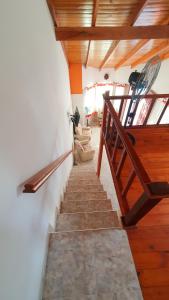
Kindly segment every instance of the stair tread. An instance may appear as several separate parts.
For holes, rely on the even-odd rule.
[[[79,200],[73,201],[74,200],[71,200],[67,201],[63,201],[61,205],[61,213],[68,212],[78,212],[83,211],[87,212],[92,211],[103,211],[109,209],[111,210],[112,209],[112,205],[110,200],[89,200],[83,201]]]
[[[111,227],[120,227],[120,225],[117,214],[116,212],[111,210],[112,211],[105,211],[89,212],[69,213],[64,213],[60,214],[56,225],[56,231],[74,230],[81,229],[81,230],[86,229],[104,228]]]
[[[82,191],[84,192],[65,192],[65,194],[64,199],[67,200],[84,200],[84,201],[92,199],[94,200],[94,199],[98,200],[96,199],[107,199],[107,195],[106,192],[102,191],[98,192],[92,192],[88,191],[90,192]]]
[[[89,299],[98,300],[104,299],[108,300],[113,299],[126,299],[126,294],[128,299],[142,299],[136,273],[134,267],[132,257],[128,249],[128,241],[124,230],[114,229],[108,229],[106,230],[95,230],[55,233],[50,235],[49,251],[48,256],[45,282],[44,287],[43,300],[57,300],[65,299],[74,300],[85,300]]]
[[[78,185],[72,186],[73,185],[68,185],[66,189],[66,192],[78,192],[85,191],[83,192],[88,191],[95,192],[100,191],[104,191],[103,188],[104,187],[100,184],[96,185],[80,185],[82,186]]]
[[[85,176],[86,179],[91,178],[97,179],[98,178],[96,174],[97,173],[91,172],[91,173],[77,172],[77,174],[70,174],[70,178],[74,178],[72,179],[79,178],[84,178]]]
[[[71,179],[69,179],[68,184],[69,186],[69,184],[72,185],[84,185],[88,184],[91,185],[89,184],[93,185],[97,185],[101,184],[99,179],[95,178],[97,179],[90,178],[92,179],[85,179],[87,178],[83,179],[79,179],[79,178],[75,180]]]

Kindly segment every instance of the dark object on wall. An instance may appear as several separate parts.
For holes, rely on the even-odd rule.
[[[73,123],[73,130],[74,134],[76,134],[75,129],[76,126],[77,128],[80,120],[80,114],[78,108],[79,107],[76,107],[75,112],[72,116],[71,114],[71,120]]]
[[[104,76],[104,79],[107,80],[109,79],[109,74],[106,73]]]

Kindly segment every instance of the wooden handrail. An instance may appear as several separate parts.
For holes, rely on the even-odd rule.
[[[115,122],[116,129],[125,148],[127,153],[131,160],[136,173],[140,180],[145,190],[149,193],[149,189],[147,188],[147,184],[151,182],[151,180],[148,175],[141,162],[136,152],[132,146],[128,138],[126,133],[123,128],[113,107],[110,101],[108,100],[107,99],[106,104],[107,106],[109,111],[113,118],[114,124]]]
[[[54,172],[64,161],[72,152],[72,150],[69,151],[62,155],[54,161],[44,168],[28,179],[24,185],[24,188],[23,193],[35,193],[46,181]]]
[[[168,182],[152,182],[134,148],[129,139],[126,129],[131,127],[124,128],[121,123],[119,118],[110,100],[117,99],[117,96],[109,96],[109,93],[105,93],[103,97],[105,101],[101,133],[100,138],[100,142],[97,171],[97,175],[100,176],[101,162],[102,159],[103,145],[105,145],[107,156],[117,195],[122,214],[122,218],[124,226],[129,226],[134,225],[143,217],[160,201],[164,198],[169,198],[169,186]],[[143,189],[143,192],[132,207],[130,207],[127,201],[127,195],[136,176],[138,178]],[[129,158],[132,168],[127,176],[127,182],[123,183],[123,185],[120,177],[125,165],[126,158]],[[156,95],[146,95],[146,98],[156,99],[165,97],[169,98],[169,94]],[[119,96],[119,99],[131,99],[131,96]],[[122,149],[121,153],[117,156],[117,149]],[[169,103],[169,99],[163,110],[164,111]],[[151,127],[155,127],[155,125],[150,125]]]
[[[163,108],[157,121],[154,121],[154,125],[159,126],[169,104],[169,94],[157,94],[151,91],[151,94],[143,95],[139,96],[139,98],[135,103],[133,107],[132,104],[132,95],[111,96],[110,97],[109,92],[105,92],[104,99],[107,100],[114,100],[112,101],[120,100],[120,105],[118,113],[118,116],[121,121],[124,125],[122,126],[127,127],[134,127],[138,125],[137,121],[140,122],[138,115],[137,117],[136,124],[133,125],[133,123],[137,114],[137,110],[139,106],[140,100],[144,99],[148,99],[151,100],[148,104],[146,101],[147,109],[145,112],[145,115],[141,116],[141,126],[149,126],[148,121],[148,120],[155,105],[158,101],[160,99],[165,99],[167,100]],[[127,109],[127,113],[124,121],[123,117],[121,118],[122,111],[124,112],[126,105],[126,101],[129,100],[129,105]],[[131,111],[132,108],[132,113]]]
[[[148,99],[150,98],[154,100],[156,99],[163,98],[168,98],[169,96],[169,94],[149,94],[145,95],[141,95],[140,94],[139,99]],[[115,96],[109,96],[109,94],[106,93],[106,95],[108,95],[108,99],[111,100],[118,100],[127,99],[131,99],[132,97],[131,95],[127,95]],[[105,97],[107,98],[107,96]]]

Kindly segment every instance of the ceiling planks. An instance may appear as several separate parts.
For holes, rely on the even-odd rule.
[[[169,49],[169,41],[167,40],[165,41],[164,41],[161,43],[156,47],[141,57],[137,60],[132,63],[131,66],[133,68],[137,66],[139,64],[143,63],[151,58],[156,55],[161,53],[162,52],[167,49]]]
[[[129,18],[128,23],[131,26],[133,26],[136,21],[140,15],[146,5],[148,1],[146,0],[143,0],[139,1],[137,6],[136,7],[134,11]],[[107,62],[110,58],[113,52],[117,46],[120,41],[119,39],[118,43],[116,40],[116,42],[112,42],[112,44],[110,48],[106,54],[106,55],[102,62],[100,66],[100,70],[101,69],[105,66]]]
[[[149,42],[149,39],[145,40],[145,41],[143,40],[139,41],[137,45],[135,45],[135,47],[130,50],[123,58],[123,59],[116,64],[115,67],[116,70],[126,63],[126,61],[127,61],[137,52],[144,46]],[[159,23],[162,25],[168,25],[169,23],[169,17],[165,18],[162,22]]]
[[[140,40],[135,46],[135,47],[130,50],[120,61],[121,62],[117,62],[119,63],[115,65],[115,69],[117,70],[119,68],[130,58],[145,45],[150,40],[148,39],[144,40]]]

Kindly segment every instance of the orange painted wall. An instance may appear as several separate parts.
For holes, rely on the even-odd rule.
[[[70,86],[71,90],[71,94],[82,94],[82,64],[70,64],[69,67]]]

